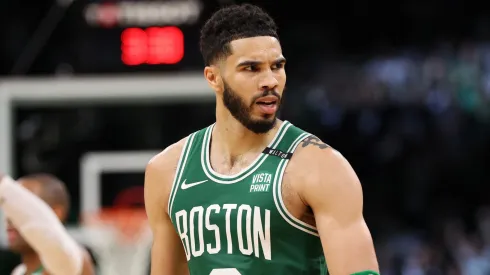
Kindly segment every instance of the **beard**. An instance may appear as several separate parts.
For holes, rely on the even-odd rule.
[[[277,117],[277,111],[274,115],[264,114],[261,119],[256,119],[252,118],[251,112],[256,100],[261,97],[272,95],[278,97],[277,103],[278,111],[281,104],[281,96],[274,90],[266,90],[261,94],[256,96],[251,100],[251,104],[247,104],[244,99],[239,96],[225,81],[224,83],[223,102],[225,107],[227,108],[233,117],[237,120],[245,127],[249,130],[257,134],[262,134],[266,133],[272,129],[275,125]]]

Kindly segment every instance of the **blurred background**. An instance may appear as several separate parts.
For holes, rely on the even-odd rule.
[[[82,237],[79,217],[83,212],[124,204],[142,206],[143,169],[150,156],[195,130],[214,122],[214,96],[202,78],[203,63],[198,48],[199,29],[210,14],[222,5],[247,2],[261,5],[275,18],[280,28],[281,43],[287,60],[288,85],[281,117],[315,134],[341,152],[351,163],[363,183],[365,217],[373,235],[382,275],[424,275],[490,275],[490,173],[486,171],[490,155],[490,3],[458,0],[392,1],[375,0],[311,1],[142,0],[2,0],[0,5],[0,169],[16,177],[35,172],[51,172],[66,182],[74,201],[69,224],[74,234],[85,240],[99,266],[107,266],[124,256],[101,257],[96,244],[102,242],[100,236]],[[0,253],[0,274],[8,274],[20,259],[3,248]],[[139,259],[146,275],[149,249],[145,246]]]

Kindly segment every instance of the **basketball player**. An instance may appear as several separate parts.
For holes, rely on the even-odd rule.
[[[22,264],[12,271],[12,275],[90,275],[95,274],[89,254],[74,241],[62,225],[69,211],[69,196],[63,183],[52,175],[44,174],[37,174],[21,178],[16,182],[9,177],[0,175],[0,209],[4,211],[7,218],[7,226],[10,249],[20,254],[22,258]]]
[[[276,274],[287,275],[310,274],[328,274],[338,275],[359,274],[378,274],[379,270],[371,236],[363,217],[363,197],[360,182],[350,165],[340,154],[314,136],[277,117],[286,81],[285,62],[274,21],[260,8],[247,4],[226,7],[216,12],[202,28],[200,44],[205,63],[204,76],[216,95],[216,123],[192,134],[169,147],[151,160],[146,169],[145,190],[146,209],[154,235],[151,275],[240,275]]]

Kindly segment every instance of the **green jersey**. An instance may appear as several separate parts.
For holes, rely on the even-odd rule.
[[[326,265],[319,236],[316,228],[296,218],[287,211],[281,195],[282,178],[288,162],[297,146],[310,134],[284,121],[272,141],[251,165],[236,175],[222,175],[212,169],[210,163],[210,142],[213,125],[192,134],[187,138],[181,154],[169,199],[168,212],[175,228],[183,244],[191,275],[249,275],[272,274],[290,275],[327,274]]]
[[[32,273],[31,275],[42,275],[44,271],[45,270],[41,267],[39,268]]]

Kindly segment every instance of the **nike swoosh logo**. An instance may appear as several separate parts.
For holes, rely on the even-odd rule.
[[[209,180],[198,181],[200,182],[195,182],[187,184],[186,181],[187,180],[184,180],[181,185],[181,189],[185,190],[186,189],[190,188],[203,183],[208,181]]]

